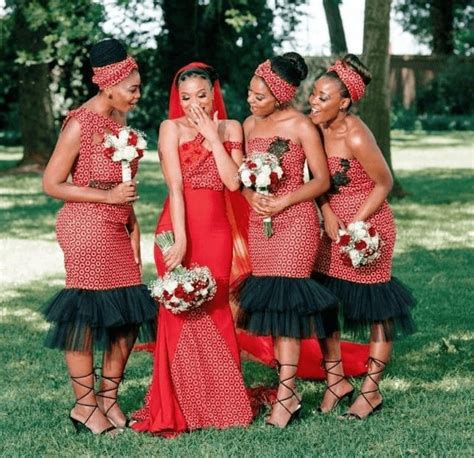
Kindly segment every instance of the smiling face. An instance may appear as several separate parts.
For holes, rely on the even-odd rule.
[[[324,76],[315,81],[313,90],[309,97],[309,102],[311,109],[310,115],[309,116],[314,124],[319,124],[328,123],[336,119],[340,114],[345,112],[348,108],[350,103],[350,99],[341,96],[341,87],[338,81],[330,77]]]
[[[111,103],[116,110],[123,112],[127,112],[133,110],[141,96],[140,89],[141,79],[138,71],[134,69],[129,76],[108,90],[106,94],[111,96],[109,96]]]
[[[261,117],[267,116],[274,112],[276,108],[275,106],[277,102],[276,98],[273,95],[268,88],[263,79],[257,76],[253,76],[249,84],[247,102],[249,103],[250,109],[253,115]]]
[[[180,103],[185,115],[193,118],[193,114],[189,111],[192,105],[198,105],[211,117],[213,106],[213,89],[209,80],[196,75],[188,78],[186,80],[179,83],[179,93]]]

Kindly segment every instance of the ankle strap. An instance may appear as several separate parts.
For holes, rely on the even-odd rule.
[[[371,372],[367,371],[367,376],[376,386],[376,388],[372,390],[362,391],[360,393],[373,410],[374,407],[366,395],[372,393],[376,392],[380,392],[379,383],[373,376],[380,374],[385,370],[386,362],[373,357],[369,355],[366,365],[369,369],[370,368],[372,361],[378,369]]]

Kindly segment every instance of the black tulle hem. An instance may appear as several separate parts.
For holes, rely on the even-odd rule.
[[[63,289],[44,307],[43,312],[46,319],[51,325],[45,340],[45,346],[69,351],[109,350],[116,340],[125,338],[131,341],[137,337],[144,342],[153,341],[156,337],[156,323],[157,305],[144,284],[107,290]]]
[[[337,298],[325,288],[312,279],[308,278],[300,278],[261,276],[248,276],[233,294],[240,305],[237,317],[237,327],[257,335],[263,335],[277,337],[307,338],[316,335],[323,337],[338,329],[337,314]],[[326,314],[326,320],[322,319],[322,312]]]
[[[342,309],[343,330],[347,332],[356,338],[366,338],[373,324],[381,324],[383,329],[382,339],[393,340],[412,334],[416,328],[411,316],[411,309],[416,305],[416,300],[410,290],[400,281],[393,276],[389,282],[369,284],[357,283],[320,274],[316,272],[313,277],[332,292],[339,299]]]

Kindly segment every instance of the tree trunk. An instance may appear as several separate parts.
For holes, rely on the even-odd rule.
[[[48,161],[54,147],[56,136],[49,84],[50,74],[48,64],[44,63],[24,64],[19,66],[19,79],[18,84],[21,131],[24,154],[19,166],[31,165],[44,166]],[[42,28],[32,31],[24,16],[24,12],[28,5],[28,1],[18,2],[15,13],[14,34],[17,51],[25,51],[32,56],[36,57],[44,45],[43,40],[46,32]]]
[[[331,53],[334,55],[347,53],[347,48],[344,30],[339,8],[340,0],[323,0],[323,4],[324,8],[329,32],[331,47]]]
[[[363,50],[363,61],[371,71],[373,79],[368,88],[366,96],[362,99],[360,106],[361,117],[373,133],[378,144],[392,172],[393,170],[391,161],[390,140],[390,93],[388,84],[389,70],[389,28],[391,0],[366,0],[365,7]],[[394,185],[391,195],[399,197],[404,196],[404,191],[394,174]]]
[[[431,8],[431,17],[433,36],[433,54],[438,55],[450,55],[454,53],[454,32],[453,28],[454,14],[454,6],[452,0],[433,0]]]
[[[188,63],[198,60],[197,17],[198,0],[163,0],[161,5],[163,13],[164,26],[167,36],[167,40],[163,65],[164,80],[171,84],[172,79],[176,70]]]

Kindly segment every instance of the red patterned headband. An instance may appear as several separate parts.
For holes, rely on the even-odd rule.
[[[93,67],[93,76],[92,81],[102,90],[114,86],[127,77],[133,70],[138,68],[136,61],[129,55],[125,60],[101,67]]]
[[[327,72],[335,72],[346,87],[350,95],[351,100],[355,102],[359,101],[363,96],[365,92],[365,84],[361,76],[357,72],[346,65],[340,60],[338,60],[328,68]]]
[[[290,101],[295,96],[297,88],[284,80],[278,75],[272,71],[271,66],[270,60],[266,60],[266,61],[259,65],[255,71],[255,75],[261,77],[265,82],[271,92],[279,103],[285,103]]]

